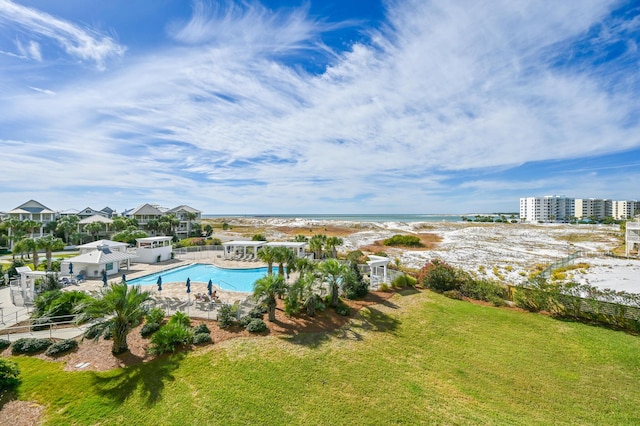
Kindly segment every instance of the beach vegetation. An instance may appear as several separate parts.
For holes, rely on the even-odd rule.
[[[54,343],[50,339],[36,338],[20,338],[13,342],[11,346],[11,350],[13,355],[22,354],[33,354],[37,353],[42,352]]]
[[[337,258],[337,247],[343,245],[344,242],[343,239],[337,236],[330,236],[325,239],[324,248],[329,258]]]
[[[78,348],[78,341],[74,339],[64,339],[66,340],[59,341],[54,343],[45,350],[45,355],[52,357],[56,357],[69,352]]]
[[[323,251],[325,246],[325,242],[327,238],[325,234],[316,234],[311,237],[309,241],[309,250],[314,253],[314,258],[317,260],[321,260],[323,257]]]
[[[245,326],[246,330],[252,333],[261,333],[267,331],[268,328],[266,324],[263,320],[258,318],[254,318]]]
[[[251,240],[254,241],[267,241],[266,237],[262,234],[253,234]]]
[[[41,293],[35,298],[34,305],[34,310],[32,314],[32,318],[39,318],[46,319],[47,322],[52,322],[67,321],[74,318],[72,317],[78,313],[82,306],[94,298],[81,291],[69,291],[53,290]]]
[[[257,257],[263,262],[267,264],[267,271],[268,275],[272,275],[273,271],[273,265],[276,259],[275,248],[270,246],[265,246],[260,249],[257,253]]]
[[[322,275],[323,281],[329,284],[330,306],[334,309],[338,307],[339,301],[340,286],[344,281],[346,279],[350,279],[347,274],[351,274],[351,270],[348,265],[341,263],[336,259],[327,259],[318,266],[318,269]]]
[[[20,370],[17,364],[10,360],[4,358],[0,358],[0,398],[5,391],[11,390],[19,384],[20,380]]]
[[[345,298],[350,299],[356,299],[365,297],[368,293],[369,289],[369,283],[365,281],[359,269],[357,264],[348,262],[349,271],[346,271],[342,279],[342,290]]]
[[[225,329],[231,327],[236,324],[236,315],[234,311],[232,306],[228,304],[223,304],[220,308],[218,313],[218,317],[217,319],[218,325],[221,329]]]
[[[414,247],[424,247],[424,245],[421,241],[419,237],[412,235],[402,235],[398,234],[384,240],[383,243],[386,246]]]
[[[151,338],[151,345],[148,350],[149,353],[153,355],[159,355],[170,352],[173,353],[179,348],[185,347],[193,342],[194,332],[189,326],[180,321],[169,322],[156,331]]]

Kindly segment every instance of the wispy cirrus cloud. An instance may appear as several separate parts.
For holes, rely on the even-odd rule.
[[[0,26],[17,26],[30,37],[51,39],[55,42],[69,55],[78,59],[95,63],[98,69],[104,69],[107,59],[124,55],[126,48],[120,45],[111,37],[52,16],[46,13],[5,0],[0,0]],[[41,61],[40,45],[31,39],[25,48],[20,41],[17,46],[22,55]]]
[[[330,51],[320,42],[324,33],[338,27],[309,16],[307,7],[278,13],[256,4],[227,3],[220,9],[196,1],[191,19],[169,27],[175,45],[127,60],[118,71],[52,88],[56,97],[33,93],[13,95],[11,108],[0,108],[0,121],[25,127],[10,137],[30,142],[12,147],[9,161],[18,165],[28,158],[51,174],[40,185],[73,185],[74,176],[83,176],[85,188],[117,188],[133,204],[144,193],[146,198],[178,203],[190,200],[207,212],[350,211],[465,212],[474,197],[505,201],[557,186],[560,190],[577,184],[575,175],[559,174],[556,179],[525,175],[514,179],[508,172],[530,162],[564,162],[579,158],[640,149],[640,125],[628,119],[637,108],[638,77],[634,70],[618,64],[582,63],[558,58],[600,37],[606,26],[617,28],[623,24],[609,17],[617,1],[586,0],[578,4],[547,1],[428,2],[416,1],[389,2],[386,25],[368,33],[366,38],[339,51]],[[301,48],[323,60],[322,70],[314,73],[299,65]],[[611,68],[629,82],[624,89],[608,84]],[[25,172],[10,164],[12,182],[20,186]],[[617,193],[632,192],[633,184],[627,179]],[[611,186],[617,179],[604,176],[599,179]],[[629,50],[626,54],[635,61],[639,57]],[[55,157],[59,168],[49,163]]]

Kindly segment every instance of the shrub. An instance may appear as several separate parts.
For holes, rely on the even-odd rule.
[[[252,333],[258,333],[263,332],[267,330],[267,326],[265,322],[261,319],[252,319],[246,326],[246,330]]]
[[[160,324],[163,322],[165,315],[165,311],[161,308],[157,307],[153,307],[155,308],[150,309],[145,316],[145,319],[147,323],[155,323]]]
[[[103,328],[102,324],[95,324],[91,326],[83,333],[83,338],[90,339],[94,339],[99,336],[102,332]]]
[[[409,275],[403,273],[403,274],[398,276],[394,279],[392,283],[392,287],[397,288],[409,287],[409,286],[413,287],[417,284],[417,280],[413,277]]]
[[[379,290],[384,292],[389,291],[389,285],[386,283],[381,283],[379,286]]]
[[[439,292],[442,292],[450,290],[459,290],[463,283],[469,279],[469,276],[464,271],[455,268],[449,265],[440,259],[436,258],[425,265],[420,271],[418,279],[423,286]]]
[[[346,254],[346,259],[351,262],[356,264],[360,263],[364,263],[365,257],[362,251],[358,250],[354,250],[356,251],[351,251]]]
[[[461,300],[463,299],[463,294],[458,290],[449,290],[442,293],[444,296],[452,299]]]
[[[395,235],[390,238],[384,240],[383,244],[387,246],[395,246],[416,247],[422,247],[424,246],[421,242],[419,237],[411,235]]]
[[[240,318],[239,323],[240,326],[245,327],[252,321],[257,318],[250,317],[252,316],[249,315],[247,315]],[[261,319],[263,318],[259,318],[257,319]]]
[[[10,389],[16,386],[19,382],[19,378],[20,372],[18,367],[16,363],[12,361],[5,359],[0,358],[0,394],[2,394],[2,391]]]
[[[45,355],[53,357],[60,355],[75,349],[78,347],[78,342],[74,339],[68,339],[55,343],[48,347],[46,351],[45,350]]]
[[[56,290],[43,293],[36,297],[34,302],[36,310],[35,317],[51,317],[70,316],[68,317],[49,319],[48,322],[55,321],[62,321],[69,320],[71,315],[75,315],[75,309],[81,304],[91,299],[91,297],[85,293],[80,291],[65,291]]]
[[[252,318],[256,318],[263,319],[264,314],[266,313],[264,309],[265,307],[262,305],[258,305],[250,310],[247,315],[248,316]]]
[[[351,314],[351,308],[347,305],[342,302],[338,304],[338,305],[335,309],[335,310],[338,315],[345,316],[350,316]]]
[[[169,352],[175,352],[177,347],[190,344],[193,340],[194,333],[192,329],[183,325],[183,324],[176,322],[172,323],[170,322],[159,329],[151,338],[151,342],[152,344],[148,351],[153,355],[160,355]]]
[[[220,309],[218,315],[218,323],[219,327],[223,329],[230,327],[235,324],[236,320],[233,310],[232,305],[224,304]]]
[[[12,346],[12,354],[29,354],[41,352],[48,348],[48,347],[52,345],[51,341],[47,339],[31,338],[22,338],[15,341]]]
[[[5,349],[11,345],[10,341],[4,339],[0,339],[0,351],[1,351]]]
[[[103,339],[106,340],[110,340],[112,337],[112,331],[111,327],[106,327],[108,328],[104,329],[103,335]]]
[[[212,341],[211,335],[208,333],[202,332],[204,333],[195,333],[193,337],[193,344],[196,345],[202,344],[211,343]]]
[[[369,288],[369,283],[365,282],[360,272],[356,263],[350,263],[351,273],[346,276],[343,282],[342,287],[344,294],[347,299],[354,299],[361,298],[367,295]]]
[[[159,323],[152,322],[148,322],[143,325],[143,326],[140,331],[141,336],[145,338],[146,338],[152,335],[162,327]]]
[[[178,311],[174,313],[169,320],[168,324],[177,324],[181,325],[185,327],[190,327],[190,320],[189,316],[184,313],[180,311]]]
[[[486,279],[481,279],[477,280],[469,279],[463,283],[460,289],[463,295],[477,300],[481,300],[491,302],[495,304],[494,301],[503,300],[507,295],[507,291],[505,287],[494,281]]]
[[[197,334],[205,333],[210,334],[211,332],[207,325],[204,323],[202,323],[200,324],[194,328],[194,333]]]

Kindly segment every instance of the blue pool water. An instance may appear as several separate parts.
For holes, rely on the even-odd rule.
[[[188,277],[192,283],[198,282],[207,283],[211,279],[213,283],[222,289],[230,291],[245,292],[253,292],[253,286],[255,281],[263,277],[267,274],[267,267],[247,269],[229,269],[221,268],[208,264],[195,264],[187,266],[173,269],[148,275],[127,281],[128,285],[156,285],[158,276],[161,276],[163,284],[174,282],[186,283]]]

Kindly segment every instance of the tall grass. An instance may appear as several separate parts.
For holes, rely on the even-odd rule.
[[[45,424],[163,424],[395,424],[399,423],[484,424],[630,424],[640,422],[637,408],[640,403],[640,337],[582,324],[554,320],[540,315],[480,306],[447,298],[433,293],[408,290],[405,296],[397,295],[382,305],[366,308],[346,327],[334,333],[304,334],[292,337],[243,338],[219,343],[187,355],[179,354],[129,368],[100,373],[63,371],[63,365],[26,357],[14,357],[23,373],[18,397],[47,405]]]

